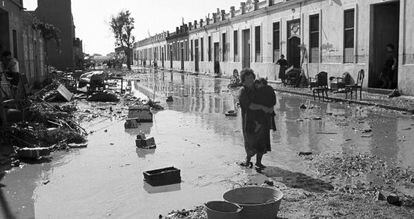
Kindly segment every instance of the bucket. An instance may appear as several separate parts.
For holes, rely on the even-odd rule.
[[[277,215],[283,195],[281,191],[272,188],[260,187],[253,186],[251,187],[245,187],[233,189],[226,192],[223,196],[224,200],[238,205],[242,207],[243,209],[241,213],[242,219],[260,218],[261,219],[273,219],[277,217]]]
[[[242,209],[239,205],[231,203],[224,201],[211,201],[206,203],[205,204],[205,209],[207,214],[207,218],[210,219],[241,219],[241,217],[240,213]]]

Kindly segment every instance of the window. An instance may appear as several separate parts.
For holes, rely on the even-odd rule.
[[[226,33],[223,33],[222,36],[222,61],[227,61],[227,56],[226,52],[227,54],[226,45]]]
[[[233,42],[234,44],[234,62],[238,62],[239,61],[238,50],[238,32],[236,29],[234,32]]]
[[[347,63],[352,63],[354,59],[354,13],[354,9],[349,9],[351,10],[346,10],[344,13],[344,62]]]
[[[315,15],[311,15],[310,18],[310,30],[309,35],[310,33],[309,40],[310,49],[309,54],[309,62],[312,63],[318,63],[319,61],[319,15],[317,14]]]
[[[279,59],[280,53],[280,24],[279,22],[275,22],[274,24],[273,22],[273,62],[275,62]]]
[[[191,61],[194,61],[193,52],[193,40],[191,40],[191,48],[190,53]]]
[[[208,61],[212,61],[211,50],[211,36],[209,36],[208,39]]]
[[[201,58],[200,56],[201,61],[204,61],[204,42],[202,37],[200,40],[201,54]]]
[[[256,26],[255,29],[255,61],[257,62],[261,62],[261,28],[260,26]]]

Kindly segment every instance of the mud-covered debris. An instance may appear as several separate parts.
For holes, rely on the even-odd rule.
[[[149,99],[147,103],[147,105],[149,105],[152,109],[157,110],[164,110],[164,106],[163,108],[159,103],[160,102],[156,102],[150,99]]]
[[[302,109],[307,109],[307,106],[305,104],[301,104],[299,108]]]
[[[372,136],[372,134],[369,134],[365,135],[361,135],[362,138],[371,138]]]
[[[225,115],[226,116],[233,117],[237,116],[237,111],[233,110],[230,110],[226,112]]]
[[[372,129],[368,128],[369,129],[365,129],[361,132],[364,133],[371,133],[372,131]]]
[[[265,180],[264,183],[270,186],[274,186],[274,182],[270,180]]]
[[[16,150],[17,154],[19,158],[30,159],[38,159],[39,157],[46,156],[50,155],[50,148],[46,148],[38,147],[31,148],[25,147],[27,148],[20,148]]]
[[[116,94],[106,91],[98,91],[100,92],[95,92],[86,100],[90,101],[105,102],[115,102],[119,101],[119,99]]]
[[[45,180],[41,183],[43,183],[43,185],[45,185],[49,183],[51,181],[49,180]]]
[[[393,205],[400,206],[402,205],[402,202],[399,197],[395,194],[392,193],[386,197],[388,198],[386,199],[388,203]]]
[[[313,154],[313,152],[299,152],[299,154],[297,155],[302,156],[308,156]]]
[[[86,148],[87,147],[87,143],[82,143],[78,144],[74,143],[72,143],[68,144],[68,147],[71,148]]]
[[[207,215],[204,209],[204,206],[198,206],[193,209],[189,210],[184,209],[180,210],[176,210],[169,213],[167,217],[166,215],[165,219],[178,219],[182,218],[201,219],[206,219],[207,217]],[[163,218],[165,218],[164,217],[160,217]],[[160,216],[162,216],[161,214]]]
[[[311,119],[316,120],[322,120],[322,118],[320,117],[314,117]]]
[[[166,100],[166,102],[173,102],[173,97],[172,96],[168,96]]]

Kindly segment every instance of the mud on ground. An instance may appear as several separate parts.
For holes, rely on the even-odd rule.
[[[414,197],[412,193],[414,186],[414,171],[398,167],[391,167],[377,157],[363,154],[353,155],[335,153],[303,156],[303,160],[309,167],[307,175],[303,173],[287,171],[277,167],[268,167],[260,173],[267,177],[264,181],[262,177],[257,177],[258,181],[239,182],[245,186],[254,185],[260,185],[280,189],[284,194],[278,215],[279,218],[411,218],[414,214]],[[208,218],[202,205],[190,210],[174,210],[164,218]],[[387,200],[387,195],[398,200]]]

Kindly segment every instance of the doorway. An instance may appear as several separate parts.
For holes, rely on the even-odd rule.
[[[165,56],[164,51],[165,53],[164,48],[163,46],[161,49],[161,58],[162,68],[164,68],[164,62]]]
[[[370,66],[368,84],[369,88],[382,88],[383,83],[380,77],[381,72],[383,71],[384,65],[389,55],[387,52],[386,47],[388,44],[392,44],[394,48],[393,56],[397,58],[398,57],[399,35],[399,14],[400,16],[399,7],[400,2],[390,2],[392,3],[377,4],[372,6],[371,8],[373,12],[371,15],[371,29],[370,62]],[[386,87],[389,89],[393,89],[397,88],[398,76],[398,66],[394,73],[394,77],[391,79],[393,83],[392,83],[391,87]]]
[[[287,32],[288,36],[287,49],[287,60],[290,66],[292,66],[292,65],[296,68],[300,68],[300,45],[301,41],[300,34],[300,21],[301,20],[297,19],[296,20],[288,21],[287,24],[287,28],[288,28]]]
[[[8,12],[0,8],[0,52],[10,50],[10,45],[9,19]]]
[[[242,68],[250,68],[250,54],[251,54],[250,50],[251,46],[250,37],[250,29],[247,29],[242,31]]]
[[[218,42],[216,43],[214,43],[214,73],[220,73],[220,68],[219,59],[220,55],[219,44]]]
[[[199,50],[198,41],[196,38],[195,43],[195,71],[198,72],[199,72]]]
[[[172,45],[168,46],[170,47],[169,51],[170,55],[170,68],[173,69],[173,56]]]
[[[180,45],[181,55],[180,53],[181,57],[181,70],[184,70],[184,43],[182,42],[178,45]]]

